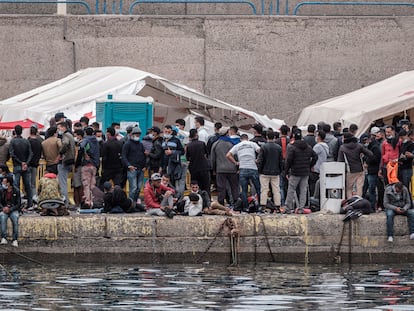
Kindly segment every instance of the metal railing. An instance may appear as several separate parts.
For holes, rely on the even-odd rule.
[[[129,14],[132,14],[133,12],[134,7],[139,4],[148,3],[152,4],[156,3],[163,4],[181,3],[190,4],[218,4],[216,3],[225,4],[245,4],[249,5],[252,9],[253,14],[256,15],[257,11],[255,6],[252,2],[245,0],[136,0],[130,5],[129,10]],[[263,4],[264,0],[262,0]]]
[[[66,1],[58,0],[0,0],[0,5],[1,3],[18,4],[71,4],[80,5],[86,8],[87,14],[91,14],[90,6],[86,2],[79,0],[70,0]],[[100,0],[96,0],[97,4]]]
[[[95,12],[91,13],[91,9],[88,3],[83,0],[4,0],[0,0],[0,4],[52,4],[56,5],[65,4],[79,5],[85,8],[88,15],[89,14],[123,14],[123,0],[95,0]],[[249,0],[136,0],[130,4],[128,14],[138,14],[134,10],[135,7],[142,4],[239,4],[248,5],[251,9],[253,15],[257,15],[257,10],[255,4]],[[305,6],[379,6],[402,7],[414,7],[414,3],[400,2],[367,2],[363,1],[341,2],[337,1],[333,2],[315,1],[306,1],[296,4],[291,15],[298,15],[299,9]],[[266,7],[265,0],[260,0],[260,14],[265,16],[265,10],[268,10],[268,15],[282,15],[280,14],[290,15],[289,8],[289,0],[284,0],[284,13],[281,13],[281,0],[271,0],[267,8]]]
[[[293,15],[297,15],[299,8],[310,5],[323,5],[344,6],[403,6],[414,7],[414,3],[396,2],[325,2],[319,1],[321,2],[304,2],[298,3],[295,7],[293,11]],[[286,5],[286,15],[288,15],[288,9]],[[288,2],[288,0],[285,1]]]

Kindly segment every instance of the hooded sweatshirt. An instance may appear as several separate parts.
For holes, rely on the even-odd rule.
[[[357,137],[345,138],[344,136],[344,142],[341,146],[338,153],[338,162],[346,162],[350,173],[355,173],[362,172],[363,170],[362,160],[361,156],[364,155],[367,157],[373,157],[373,153],[357,141]]]
[[[338,139],[333,135],[329,133],[326,133],[326,136],[324,142],[328,145],[329,149],[329,155],[327,159],[328,162],[336,161],[337,160],[338,152]]]

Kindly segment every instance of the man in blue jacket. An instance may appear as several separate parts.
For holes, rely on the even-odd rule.
[[[127,170],[127,177],[129,185],[129,196],[135,203],[137,200],[143,184],[146,161],[145,149],[143,145],[140,141],[141,129],[138,127],[133,127],[131,134],[131,138],[123,145],[122,152],[122,159]]]

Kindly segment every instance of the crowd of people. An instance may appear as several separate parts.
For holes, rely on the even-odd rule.
[[[18,218],[22,210],[22,196],[19,189],[22,180],[26,202],[25,210],[36,210],[43,216],[55,216],[68,215],[70,208],[111,213],[145,212],[149,215],[173,217],[178,214],[191,216],[212,215],[232,215],[236,213],[306,213],[319,210],[317,200],[320,196],[319,176],[322,163],[335,161],[346,162],[346,202],[343,211],[358,209],[365,213],[386,211],[388,241],[393,242],[393,222],[395,214],[408,216],[410,239],[414,239],[414,213],[412,209],[411,191],[412,163],[414,155],[414,137],[409,121],[400,120],[395,125],[386,125],[377,120],[367,132],[357,137],[358,127],[355,123],[344,129],[339,121],[331,125],[324,122],[309,125],[305,135],[295,126],[289,128],[286,124],[275,130],[256,124],[252,126],[253,138],[244,133],[240,134],[237,126],[225,127],[219,122],[214,124],[214,133],[207,133],[204,117],[197,116],[194,120],[195,127],[186,132],[184,119],[177,119],[174,125],[164,125],[163,130],[156,126],[146,129],[144,136],[139,126],[129,126],[124,137],[120,132],[120,123],[114,123],[103,131],[97,122],[90,124],[87,116],[72,124],[63,113],[57,113],[44,133],[39,133],[37,126],[32,125],[29,138],[22,137],[23,130],[20,125],[16,125],[11,141],[0,136],[0,176],[3,185],[0,194],[1,244],[7,244],[7,218],[11,219],[13,226],[12,246],[18,246]],[[45,173],[36,184],[39,162],[42,158],[46,161]],[[74,206],[69,203],[68,177],[71,172]],[[10,172],[6,163],[11,158],[14,169]],[[192,178],[187,190],[187,172]],[[211,189],[217,193],[217,199],[213,200]],[[125,190],[128,181],[128,196]]]

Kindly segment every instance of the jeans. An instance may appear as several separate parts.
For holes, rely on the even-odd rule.
[[[413,175],[413,170],[414,169],[410,168],[399,169],[399,178],[402,183],[406,186],[410,193],[411,193],[411,187],[410,187],[412,175]]]
[[[240,194],[239,183],[237,173],[217,173],[216,177],[218,202],[223,205],[227,196],[227,193],[231,204],[233,204],[238,199]]]
[[[65,198],[65,202],[66,208],[69,204],[68,192],[68,188],[67,181],[69,172],[73,171],[72,170],[72,165],[67,166],[63,164],[59,163],[61,164],[58,164],[58,180],[60,188],[62,194]]]
[[[28,167],[28,169],[30,172],[31,189],[31,193],[32,197],[37,193],[36,185],[37,171],[38,170],[37,167]]]
[[[22,171],[22,167],[20,166],[14,166],[13,170],[14,176],[14,184],[19,190],[20,188],[20,181],[22,176],[24,188],[27,198],[28,202],[27,203],[27,207],[31,207],[32,205],[32,196],[33,196],[31,188],[31,176],[29,167],[26,171]]]
[[[17,241],[18,237],[18,226],[19,212],[16,210],[9,214],[3,213],[5,212],[0,212],[1,232],[1,238],[6,238],[7,236],[7,219],[10,218],[12,223],[13,232],[12,239]]]
[[[258,194],[259,192],[260,194],[260,186],[259,175],[258,170],[250,169],[240,169],[239,177],[239,181],[241,188],[241,198],[243,202],[243,209],[246,210],[248,209],[248,204],[247,197],[249,181],[251,180]]]
[[[188,168],[188,162],[181,162],[182,175],[180,179],[176,181],[176,188],[177,194],[182,197],[186,187],[186,179]]]
[[[371,204],[371,208],[374,213],[376,209],[376,190],[378,178],[378,175],[376,174],[368,174],[367,176],[366,174],[368,185],[368,194],[369,200]]]
[[[137,169],[132,171],[128,170],[127,174],[127,178],[129,185],[129,198],[131,198],[135,203],[137,200],[143,184],[144,176],[142,169]]]
[[[280,175],[279,185],[280,187],[281,205],[285,205],[286,198],[287,192],[287,188],[288,182],[286,178],[286,175],[284,171],[282,171]]]
[[[395,210],[390,209],[386,209],[386,215],[387,219],[386,220],[387,232],[387,236],[393,236],[394,216],[397,215],[407,216],[407,220],[410,234],[414,233],[414,211],[413,209],[409,209],[406,214],[396,214]]]

